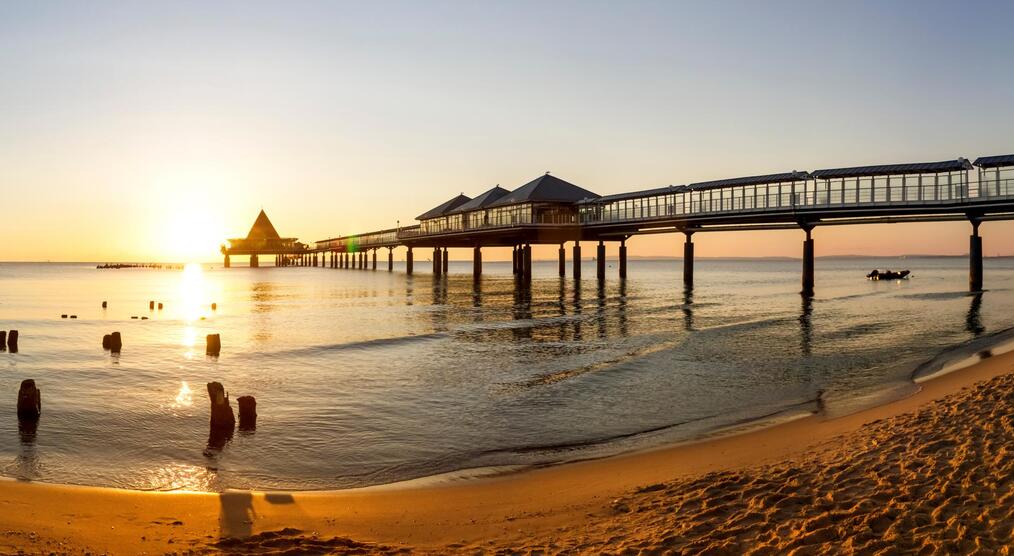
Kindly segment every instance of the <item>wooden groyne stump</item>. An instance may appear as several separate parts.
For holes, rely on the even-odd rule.
[[[17,413],[19,420],[37,420],[41,414],[41,392],[37,387],[33,379],[24,379],[21,384],[18,395],[17,406]]]
[[[206,354],[210,356],[219,356],[221,349],[221,343],[220,334],[210,334],[206,336]]]
[[[102,307],[103,309],[107,308],[107,301],[102,301]]]
[[[111,338],[112,338],[111,334],[106,334],[105,336],[104,334],[102,341],[102,345],[103,349],[108,350],[110,350],[111,346]]]
[[[237,400],[239,411],[239,430],[254,430],[256,427],[257,412],[256,414],[256,399],[252,396],[240,396]]]
[[[4,351],[6,349],[6,345],[7,333],[6,331],[0,331],[0,351]]]
[[[122,346],[122,340],[120,332],[113,332],[110,336],[110,346],[109,348],[112,353],[116,354],[120,353]]]
[[[209,382],[207,388],[211,404],[211,412],[210,425],[213,430],[230,430],[235,428],[235,416],[232,408],[229,402],[228,394],[226,393],[222,384],[218,382]]]
[[[18,348],[19,332],[16,330],[10,330],[7,335],[7,349],[12,353],[18,353]]]
[[[153,301],[149,301],[149,310],[154,310],[155,302]]]

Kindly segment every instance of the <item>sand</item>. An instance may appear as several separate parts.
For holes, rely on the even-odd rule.
[[[833,552],[1008,553],[1014,537],[1014,376],[1014,352],[929,381],[913,396],[848,416],[830,419],[819,415],[744,434],[603,459],[556,466],[498,477],[455,482],[316,493],[151,493],[0,481],[0,552],[84,553],[249,552],[299,553],[600,552],[816,553]]]

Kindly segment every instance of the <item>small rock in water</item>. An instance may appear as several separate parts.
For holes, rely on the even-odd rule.
[[[70,315],[69,319],[77,319],[77,315]]]
[[[140,320],[149,320],[149,318],[145,316],[142,316]]]
[[[139,318],[138,316],[131,316],[131,319],[135,320]]]
[[[21,384],[18,395],[17,408],[17,414],[19,419],[28,420],[37,420],[41,413],[41,391],[37,388],[34,379],[24,379]]]
[[[68,316],[67,314],[63,314],[62,313],[61,318],[65,319],[69,317]]]

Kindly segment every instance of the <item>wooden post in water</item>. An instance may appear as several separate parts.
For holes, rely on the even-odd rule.
[[[619,249],[619,277],[624,280],[627,276],[627,248],[625,242],[627,238],[622,238]]]
[[[41,414],[41,391],[37,387],[33,379],[26,379],[21,382],[18,394],[17,405],[17,415],[19,420],[33,421],[38,420]]]
[[[982,239],[979,233],[979,228],[981,221],[976,218],[971,219],[973,229],[973,233],[970,237],[969,264],[969,287],[970,291],[975,292],[981,291],[983,286],[983,266]]]
[[[442,255],[442,274],[447,275],[449,266],[449,255],[448,248],[444,247]]]
[[[235,427],[235,417],[229,401],[229,397],[221,383],[217,382],[211,382],[207,384],[207,388],[211,404],[211,412],[210,425],[212,429],[220,429],[230,430]]]
[[[527,283],[531,281],[532,273],[532,262],[531,245],[526,243],[523,250],[524,279]]]
[[[581,250],[580,241],[576,240],[573,249],[573,273],[575,281],[580,281],[581,277]]]
[[[482,273],[482,260],[481,247],[477,244],[473,249],[473,277],[476,281],[479,279]]]
[[[596,254],[596,263],[597,277],[600,281],[605,279],[605,248],[604,243],[601,239],[597,245]]]
[[[388,272],[393,272],[393,247],[388,247],[389,251],[388,256]]]
[[[685,237],[683,261],[683,278],[685,288],[692,288],[694,280],[694,245],[692,242],[693,231],[684,231]]]
[[[413,275],[413,250],[411,246],[407,247],[406,262],[406,275]]]
[[[559,247],[558,254],[558,273],[560,277],[565,277],[566,258],[565,251],[564,243],[561,243]]]
[[[440,275],[442,269],[441,260],[441,251],[439,247],[435,247],[433,251],[432,260],[432,271],[433,275]]]
[[[802,290],[801,294],[805,296],[812,296],[814,293],[814,243],[811,236],[812,226],[803,226],[807,237],[804,241],[803,248]]]

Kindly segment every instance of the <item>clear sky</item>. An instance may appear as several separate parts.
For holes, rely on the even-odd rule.
[[[263,206],[281,233],[307,241],[410,223],[414,216],[461,192],[472,195],[495,185],[514,188],[547,171],[600,194],[742,175],[880,163],[939,160],[1014,152],[1014,2],[415,2],[171,2],[2,2],[0,8],[0,260],[217,260],[217,245],[226,237],[243,236]],[[964,223],[818,228],[817,254],[965,253],[970,226]],[[704,234],[696,237],[699,256],[799,256],[802,232]],[[631,255],[679,255],[681,238],[669,235],[632,239]],[[986,254],[1014,254],[1014,224],[984,224]]]

